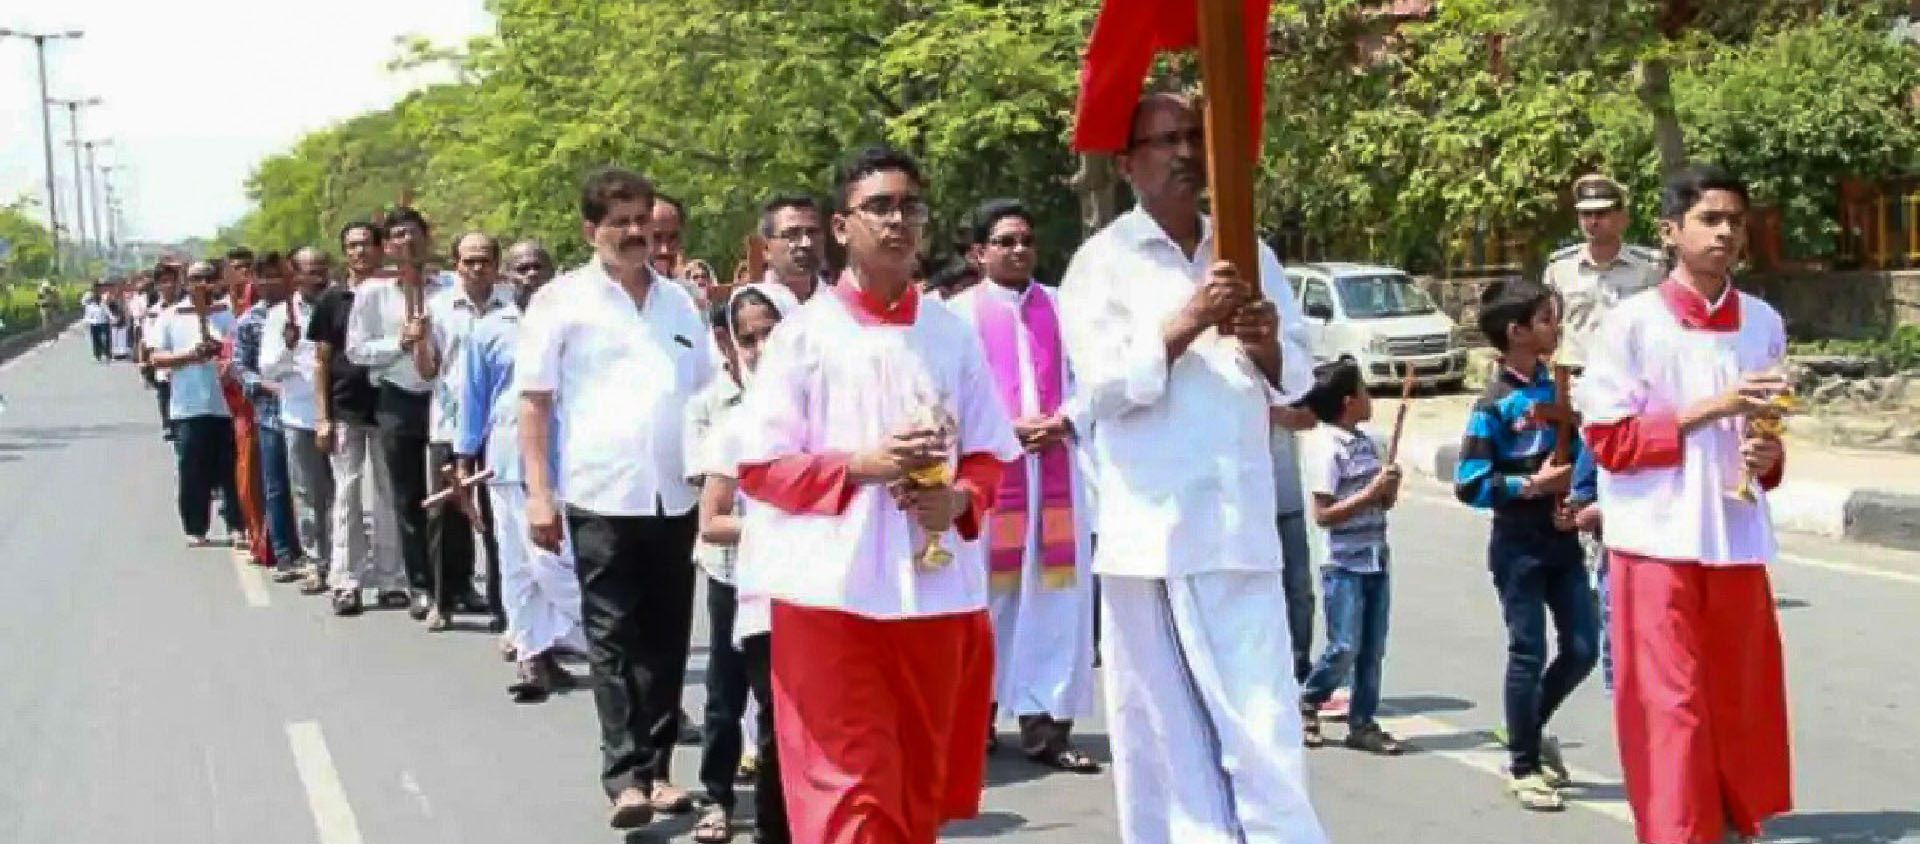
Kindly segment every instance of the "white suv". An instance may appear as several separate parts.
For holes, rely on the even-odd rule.
[[[1455,341],[1455,324],[1408,275],[1395,268],[1348,263],[1326,262],[1285,266],[1285,272],[1307,322],[1316,364],[1346,358],[1357,362],[1369,387],[1400,386],[1409,365],[1413,368],[1417,385],[1455,390],[1463,384],[1467,362],[1467,351]]]

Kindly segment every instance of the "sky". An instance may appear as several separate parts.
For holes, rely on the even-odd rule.
[[[446,76],[445,71],[395,73],[385,67],[399,53],[395,38],[417,35],[453,45],[492,29],[481,0],[68,0],[3,4],[0,28],[38,32],[83,30],[82,39],[47,42],[48,92],[55,99],[103,98],[100,106],[80,110],[82,140],[111,139],[113,145],[96,150],[97,162],[116,167],[112,180],[126,210],[121,240],[172,242],[192,236],[209,237],[248,210],[243,183],[258,160],[288,148],[305,133],[390,104],[407,91]],[[0,114],[7,118],[0,136],[0,205],[12,204],[24,191],[44,203],[45,183],[35,52],[32,41],[0,37]],[[63,224],[70,225],[73,167],[67,109],[53,110],[57,194]],[[33,210],[44,223],[43,206]]]

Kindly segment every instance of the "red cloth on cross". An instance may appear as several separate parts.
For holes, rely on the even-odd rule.
[[[1198,6],[1196,0],[1105,0],[1098,16],[1083,59],[1072,146],[1076,152],[1113,153],[1125,151],[1131,130],[1131,121],[1147,74],[1157,53],[1196,46],[1198,42]],[[1251,120],[1254,136],[1251,148],[1258,150],[1263,111],[1263,87],[1269,0],[1242,0],[1248,73],[1251,80]]]

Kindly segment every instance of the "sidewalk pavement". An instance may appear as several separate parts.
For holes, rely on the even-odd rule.
[[[1776,527],[1787,530],[1920,552],[1920,455],[1827,447],[1789,433],[1787,440],[1788,461],[1785,482],[1767,496]],[[1450,485],[1466,415],[1476,397],[1470,393],[1417,397],[1411,405],[1402,438],[1399,463],[1413,471]],[[1388,430],[1397,410],[1397,397],[1376,397],[1375,425]]]

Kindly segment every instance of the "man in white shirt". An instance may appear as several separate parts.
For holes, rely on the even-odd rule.
[[[1307,798],[1280,563],[1269,411],[1312,386],[1311,359],[1299,348],[1282,349],[1282,324],[1299,320],[1277,261],[1263,245],[1256,277],[1264,298],[1254,298],[1244,275],[1215,260],[1211,226],[1198,207],[1205,180],[1202,121],[1191,100],[1158,93],[1140,102],[1119,164],[1140,204],[1088,240],[1075,255],[1060,290],[1064,335],[1086,413],[1093,421],[1092,444],[1100,537],[1093,570],[1101,577],[1102,643],[1122,839],[1129,844],[1324,844],[1326,837]]]
[[[221,385],[222,377],[218,364],[221,342],[234,328],[232,312],[212,307],[210,288],[219,271],[203,260],[190,266],[186,278],[197,290],[167,310],[157,323],[151,358],[154,367],[171,372],[170,414],[177,436],[178,506],[182,527],[190,547],[206,547],[212,494],[217,490],[221,492],[222,512],[230,537],[245,530],[236,487],[234,428]]]
[[[374,414],[382,460],[372,462],[375,480],[395,515],[402,559],[413,594],[408,614],[418,621],[445,620],[435,615],[433,570],[430,562],[426,514],[421,504],[427,494],[427,453],[432,381],[421,373],[413,351],[427,340],[426,298],[432,295],[424,264],[430,251],[428,223],[417,211],[404,207],[389,216],[386,228],[386,252],[398,269],[393,274],[368,280],[356,290],[350,314],[346,350],[349,361],[368,368],[378,393]]]
[[[760,221],[760,234],[764,244],[764,257],[767,269],[765,281],[783,284],[801,302],[807,301],[822,287],[833,283],[824,274],[826,235],[819,206],[812,197],[794,194],[774,196],[763,205]]]
[[[105,284],[96,282],[81,300],[82,320],[88,330],[94,359],[98,362],[107,362],[110,358],[110,339],[111,315],[106,301]]]
[[[1037,252],[1033,219],[1019,202],[993,199],[976,211],[971,251],[989,279],[948,299],[947,307],[976,330],[1000,396],[1012,418],[1026,454],[1004,469],[989,524],[990,611],[995,629],[996,705],[1018,718],[1022,751],[1035,762],[1062,770],[1095,773],[1101,766],[1070,743],[1073,720],[1090,715],[1093,701],[1093,633],[1090,514],[1077,468],[1077,406],[1061,340],[1055,294],[1032,279]]]
[[[900,152],[869,148],[842,168],[832,230],[849,254],[849,271],[776,329],[739,412],[739,490],[757,503],[746,510],[737,574],[740,592],[771,597],[772,688],[782,780],[793,841],[934,843],[941,823],[977,814],[983,782],[982,728],[990,714],[992,648],[982,532],[1004,461],[1019,457],[1020,447],[972,330],[943,306],[923,300],[911,277],[928,212],[918,164]]]
[[[331,515],[334,499],[334,483],[327,450],[322,449],[316,437],[315,345],[306,338],[318,299],[329,287],[327,255],[309,246],[292,253],[292,267],[296,288],[284,303],[269,310],[261,333],[260,366],[263,377],[278,384],[280,418],[286,441],[288,472],[298,541],[303,562],[301,590],[308,595],[326,592],[327,569],[332,557]]]
[[[175,304],[179,296],[182,268],[177,264],[162,261],[154,270],[156,299],[148,305],[143,313],[141,325],[141,337],[137,355],[141,368],[151,372],[162,426],[162,438],[168,441],[175,441],[176,437],[169,413],[171,385],[171,370],[154,365],[152,358],[158,339],[158,324],[167,311]]]
[[[602,784],[614,807],[609,823],[623,829],[646,825],[655,811],[690,811],[691,798],[667,782],[692,623],[697,496],[684,467],[683,408],[714,371],[703,321],[686,289],[652,272],[647,262],[655,191],[646,178],[612,167],[588,177],[581,194],[582,230],[596,252],[587,264],[551,282],[530,301],[521,324],[516,379],[521,390],[521,452],[526,476],[528,529],[538,546],[559,554],[565,517],[583,593],[582,608],[602,735]],[[556,468],[547,446],[557,428],[559,460]]]
[[[458,283],[433,294],[427,302],[428,342],[417,345],[414,351],[419,372],[433,381],[433,401],[430,411],[427,474],[429,495],[447,487],[450,467],[455,463],[454,443],[458,426],[458,404],[463,375],[465,345],[478,318],[514,305],[514,289],[499,280],[500,249],[496,240],[477,231],[458,238],[454,245]],[[472,612],[491,610],[499,632],[506,628],[497,593],[483,602],[472,587],[475,556],[473,538],[476,527],[481,531],[484,551],[491,560],[499,554],[485,505],[475,506],[472,514],[482,522],[477,527],[465,508],[446,504],[428,512],[429,555],[433,563],[434,603],[442,624],[454,609]]]

